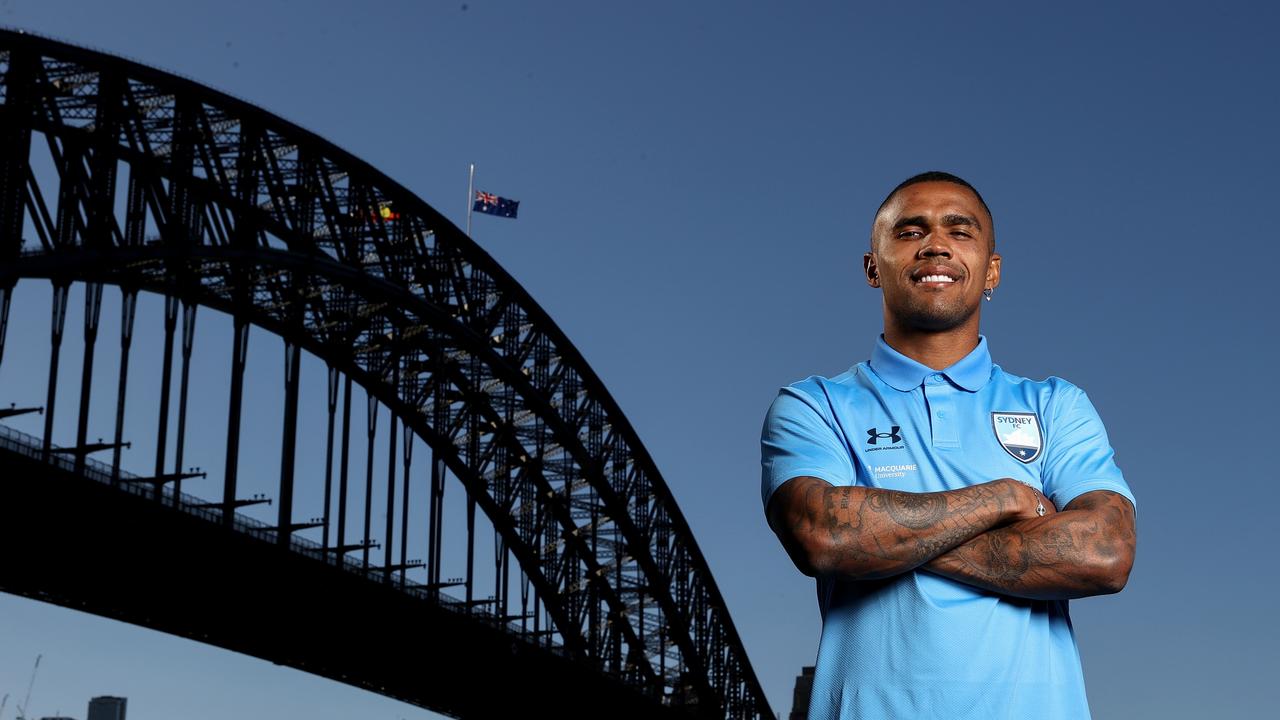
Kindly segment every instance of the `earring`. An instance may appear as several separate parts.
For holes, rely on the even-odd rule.
[[[993,288],[984,288],[983,293],[984,299],[989,302],[992,300],[993,292]]]

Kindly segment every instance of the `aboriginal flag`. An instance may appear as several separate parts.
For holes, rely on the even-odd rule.
[[[516,219],[519,201],[512,200],[500,197],[493,194],[476,190],[472,209],[476,212]]]

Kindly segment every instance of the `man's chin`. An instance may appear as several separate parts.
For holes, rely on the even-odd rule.
[[[924,332],[937,333],[953,330],[963,325],[971,319],[976,312],[977,308],[917,308],[902,317],[902,324],[907,327]]]

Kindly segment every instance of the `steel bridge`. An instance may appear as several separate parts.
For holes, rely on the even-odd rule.
[[[757,718],[772,716],[710,571],[656,466],[609,393],[561,331],[515,280],[435,209],[366,163],[317,136],[232,96],[130,61],[20,32],[0,31],[0,376],[12,397],[0,398],[0,537],[7,559],[0,567],[0,589],[222,646],[462,718],[498,715]],[[250,340],[271,346],[272,383],[255,383]],[[37,314],[46,338],[15,340],[16,327]],[[99,344],[100,327],[119,339]],[[79,356],[79,372],[59,373]]]

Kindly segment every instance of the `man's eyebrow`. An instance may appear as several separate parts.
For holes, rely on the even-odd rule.
[[[907,217],[900,219],[893,224],[893,229],[897,229],[910,226],[915,226],[928,227],[928,220],[923,216],[916,215],[918,216]]]
[[[946,214],[941,219],[941,226],[970,226],[981,229],[983,225],[975,218],[970,216],[959,214]],[[894,223],[893,229],[897,229],[910,226],[928,227],[930,224],[928,220],[925,216],[918,215],[909,217],[901,218]]]
[[[942,219],[942,225],[947,226],[972,226],[981,229],[982,225],[977,219],[969,216],[958,214],[947,214]]]

